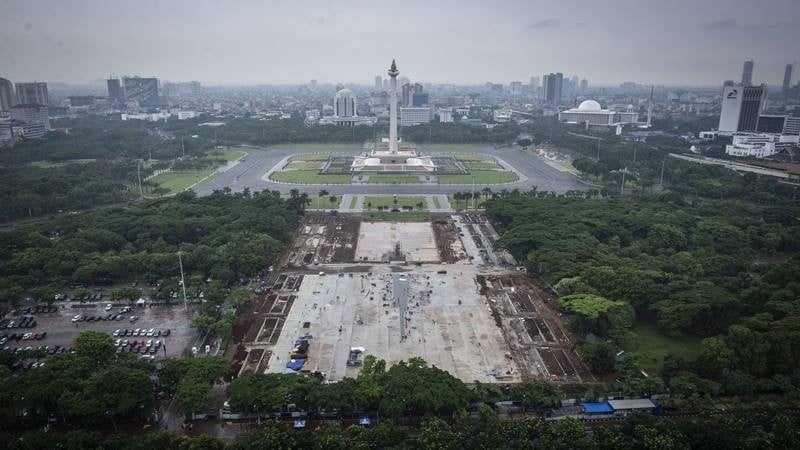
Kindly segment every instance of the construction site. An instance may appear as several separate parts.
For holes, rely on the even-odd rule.
[[[437,215],[425,222],[366,222],[356,215],[332,214],[310,214],[304,219],[289,250],[263,283],[256,298],[238,318],[229,355],[238,373],[313,373],[330,382],[357,375],[365,355],[372,355],[391,364],[417,356],[467,382],[509,383],[544,377],[566,385],[593,382],[592,376],[573,349],[570,337],[555,307],[555,298],[518,269],[512,256],[494,245],[499,236],[484,214]]]

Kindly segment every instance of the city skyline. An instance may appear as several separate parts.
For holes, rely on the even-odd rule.
[[[586,0],[565,6],[543,2],[507,2],[500,9],[473,2],[410,3],[406,9],[363,2],[340,3],[312,2],[275,8],[271,3],[241,2],[229,6],[213,2],[174,2],[133,8],[123,17],[105,3],[93,0],[68,5],[52,1],[26,2],[6,0],[0,30],[0,58],[5,61],[2,76],[15,82],[39,80],[84,83],[99,81],[110,74],[155,76],[162,80],[198,80],[205,84],[300,84],[313,78],[325,83],[348,82],[369,85],[389,54],[403,62],[410,79],[433,83],[480,84],[489,81],[509,82],[555,72],[586,77],[595,85],[614,85],[628,80],[646,84],[714,86],[727,79],[738,79],[745,59],[754,58],[753,82],[780,86],[786,64],[800,60],[795,44],[800,38],[800,4],[792,0],[773,0],[770,8],[739,0],[715,0],[698,4],[685,0],[675,2],[623,1],[611,9]]]

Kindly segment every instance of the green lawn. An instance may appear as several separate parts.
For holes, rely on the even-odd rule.
[[[471,171],[492,170],[502,170],[502,168],[497,162],[493,161],[486,160],[484,161],[467,161],[463,164]]]
[[[319,154],[304,154],[293,156],[289,161],[326,161],[330,158],[330,154],[321,153]]]
[[[482,154],[476,153],[458,153],[451,155],[456,159],[462,161],[491,161],[492,159],[490,156]]]
[[[210,176],[216,172],[216,168],[199,171],[170,172],[161,174],[151,179],[151,181],[159,185],[159,186],[169,190],[169,194],[173,194],[181,192]]]
[[[323,162],[321,161],[291,161],[285,166],[283,170],[288,170],[286,169],[295,170],[317,170],[321,169]]]
[[[450,203],[453,208],[462,209],[467,205],[471,208],[474,203],[472,202],[477,202],[477,207],[481,209],[488,199],[482,194],[480,198],[476,201],[472,199],[466,200],[459,200],[457,203],[453,194],[449,194],[448,199]]]
[[[441,208],[441,203],[440,205],[439,197],[436,195],[435,195],[431,197],[432,199],[433,204],[434,208],[439,209]]]
[[[691,359],[697,356],[701,347],[701,338],[693,337],[672,338],[663,334],[654,326],[640,323],[631,328],[632,336],[623,347],[627,354],[631,356],[637,356],[641,358],[643,367],[659,370],[663,363],[663,359],[667,354],[672,353]]]
[[[430,216],[428,212],[424,211],[392,212],[368,211],[364,211],[361,215],[363,221],[380,221],[403,222],[423,222],[430,221]]]
[[[273,172],[270,177],[272,180],[289,183],[310,184],[349,184],[351,179],[350,175],[344,174],[319,174],[317,170],[294,170],[292,171],[283,171]]]
[[[235,161],[244,157],[247,156],[247,152],[243,150],[227,150],[220,152],[211,152],[210,156],[216,157],[220,157],[225,158],[225,161]]]
[[[440,175],[438,178],[440,184],[463,184],[467,185],[473,183],[477,185],[484,184],[498,184],[512,182],[518,179],[516,173],[509,171],[479,171],[473,171],[467,175]]]
[[[384,175],[369,174],[368,183],[375,184],[409,184],[420,183],[419,175],[403,175],[399,174],[395,175]]]
[[[391,207],[394,203],[393,196],[367,196],[364,201],[364,208],[367,209],[367,204],[370,203],[373,210],[375,210],[379,207]],[[418,208],[417,204],[421,202],[423,204],[423,208],[426,208],[426,202],[424,197],[418,196],[398,196],[397,201],[397,205],[401,207],[406,206],[411,206],[416,211]]]
[[[328,195],[321,197],[317,195],[308,195],[311,200],[310,208],[315,209],[338,209],[341,201],[341,196],[334,196],[337,198],[333,201],[330,201],[330,195]]]

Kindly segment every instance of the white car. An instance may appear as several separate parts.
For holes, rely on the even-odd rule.
[[[118,329],[113,332],[113,336],[116,337],[120,335],[121,330]]]
[[[78,322],[81,318],[81,316],[79,315],[74,316],[71,320],[73,322]]]
[[[110,303],[106,305],[105,310],[106,311],[110,311],[112,308],[112,304]]]
[[[151,328],[147,331],[147,335],[148,337],[152,337],[155,331],[155,330]]]

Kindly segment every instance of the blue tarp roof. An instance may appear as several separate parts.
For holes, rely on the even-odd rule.
[[[293,359],[288,362],[287,361],[286,367],[288,368],[296,371],[301,369],[305,363],[306,359]]]
[[[586,413],[592,414],[593,413],[613,413],[614,410],[611,405],[607,402],[585,402],[580,404]]]

